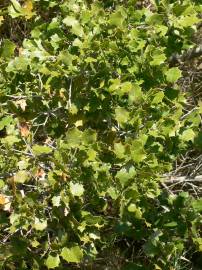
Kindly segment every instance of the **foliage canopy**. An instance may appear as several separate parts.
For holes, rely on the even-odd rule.
[[[181,92],[177,82],[183,75],[178,67],[170,67],[169,58],[175,53],[180,53],[193,46],[192,37],[200,20],[198,16],[202,9],[201,1],[182,0],[174,1],[169,0],[155,1],[148,7],[138,7],[135,0],[122,1],[74,0],[27,0],[23,1],[12,0],[1,3],[0,21],[3,37],[0,49],[0,172],[0,185],[1,189],[0,202],[0,269],[74,269],[74,267],[85,267],[102,254],[103,250],[111,250],[119,248],[129,262],[123,265],[123,269],[183,269],[189,261],[185,258],[187,252],[202,251],[202,239],[200,235],[201,217],[201,200],[194,200],[185,192],[178,195],[167,194],[161,191],[161,176],[170,171],[173,163],[188,147],[192,147],[199,133],[201,102],[191,114],[185,114],[186,95]]]

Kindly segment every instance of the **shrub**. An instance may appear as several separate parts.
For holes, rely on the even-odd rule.
[[[178,67],[170,65],[169,60],[172,55],[193,47],[192,38],[199,20],[198,13],[202,10],[199,1],[154,1],[147,7],[137,5],[137,1],[59,0],[28,0],[24,1],[10,0],[2,3],[1,29],[3,36],[1,47],[1,73],[0,82],[1,86],[0,155],[1,180],[0,213],[0,264],[2,269],[72,269],[76,267],[87,270],[89,264],[112,250],[119,250],[124,259],[115,269],[183,269],[190,266],[188,259],[193,252],[202,250],[202,242],[200,234],[201,200],[194,200],[185,192],[175,195],[161,191],[161,176],[170,171],[176,158],[190,147],[199,130],[200,119],[198,107],[192,114],[185,115],[186,95],[181,92],[177,82],[183,74]]]

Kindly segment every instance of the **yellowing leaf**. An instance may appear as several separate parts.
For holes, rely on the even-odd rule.
[[[20,132],[22,137],[28,137],[30,133],[28,124],[25,122],[24,122],[20,124]]]
[[[136,205],[133,203],[128,206],[128,211],[131,212],[135,212],[137,209]]]
[[[24,111],[25,111],[27,104],[25,99],[21,99],[17,101],[16,100],[15,104],[20,106],[20,108]]]
[[[29,0],[25,1],[25,2],[22,8],[22,12],[26,19],[28,19],[32,18],[35,13],[33,11],[33,2],[32,0]]]
[[[5,196],[0,194],[0,205],[4,205],[6,203],[6,199]]]
[[[141,219],[142,215],[142,212],[140,208],[139,207],[135,207],[137,206],[133,203],[131,203],[128,207],[128,211],[134,213],[134,215],[137,219]]]
[[[11,201],[9,197],[3,194],[0,194],[0,209],[2,209],[2,210],[10,212],[11,205]]]
[[[4,17],[2,16],[0,16],[0,26],[4,20]]]
[[[83,121],[81,120],[79,120],[75,122],[75,125],[76,127],[83,126]]]
[[[89,149],[87,152],[89,162],[90,161],[94,161],[96,159],[96,155],[97,155],[96,151],[92,149]]]
[[[33,11],[33,1],[31,0],[26,0],[22,7],[20,4],[17,0],[11,0],[12,5],[8,7],[9,15],[13,18],[14,18],[22,16],[28,19],[32,18],[35,13]]]

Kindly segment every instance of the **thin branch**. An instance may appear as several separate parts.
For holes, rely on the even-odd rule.
[[[198,57],[202,55],[202,45],[198,45],[200,46],[195,46],[195,47],[184,52],[184,53],[180,55],[181,54],[173,54],[170,58],[169,60],[170,66],[174,66],[181,63],[192,59],[196,57]]]

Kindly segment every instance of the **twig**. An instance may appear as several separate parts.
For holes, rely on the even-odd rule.
[[[200,46],[195,46],[195,47],[186,51],[180,55],[181,54],[173,54],[170,58],[169,60],[170,66],[175,66],[177,64],[184,62],[188,60],[190,60],[196,57],[198,57],[202,55],[202,45],[198,45]]]

